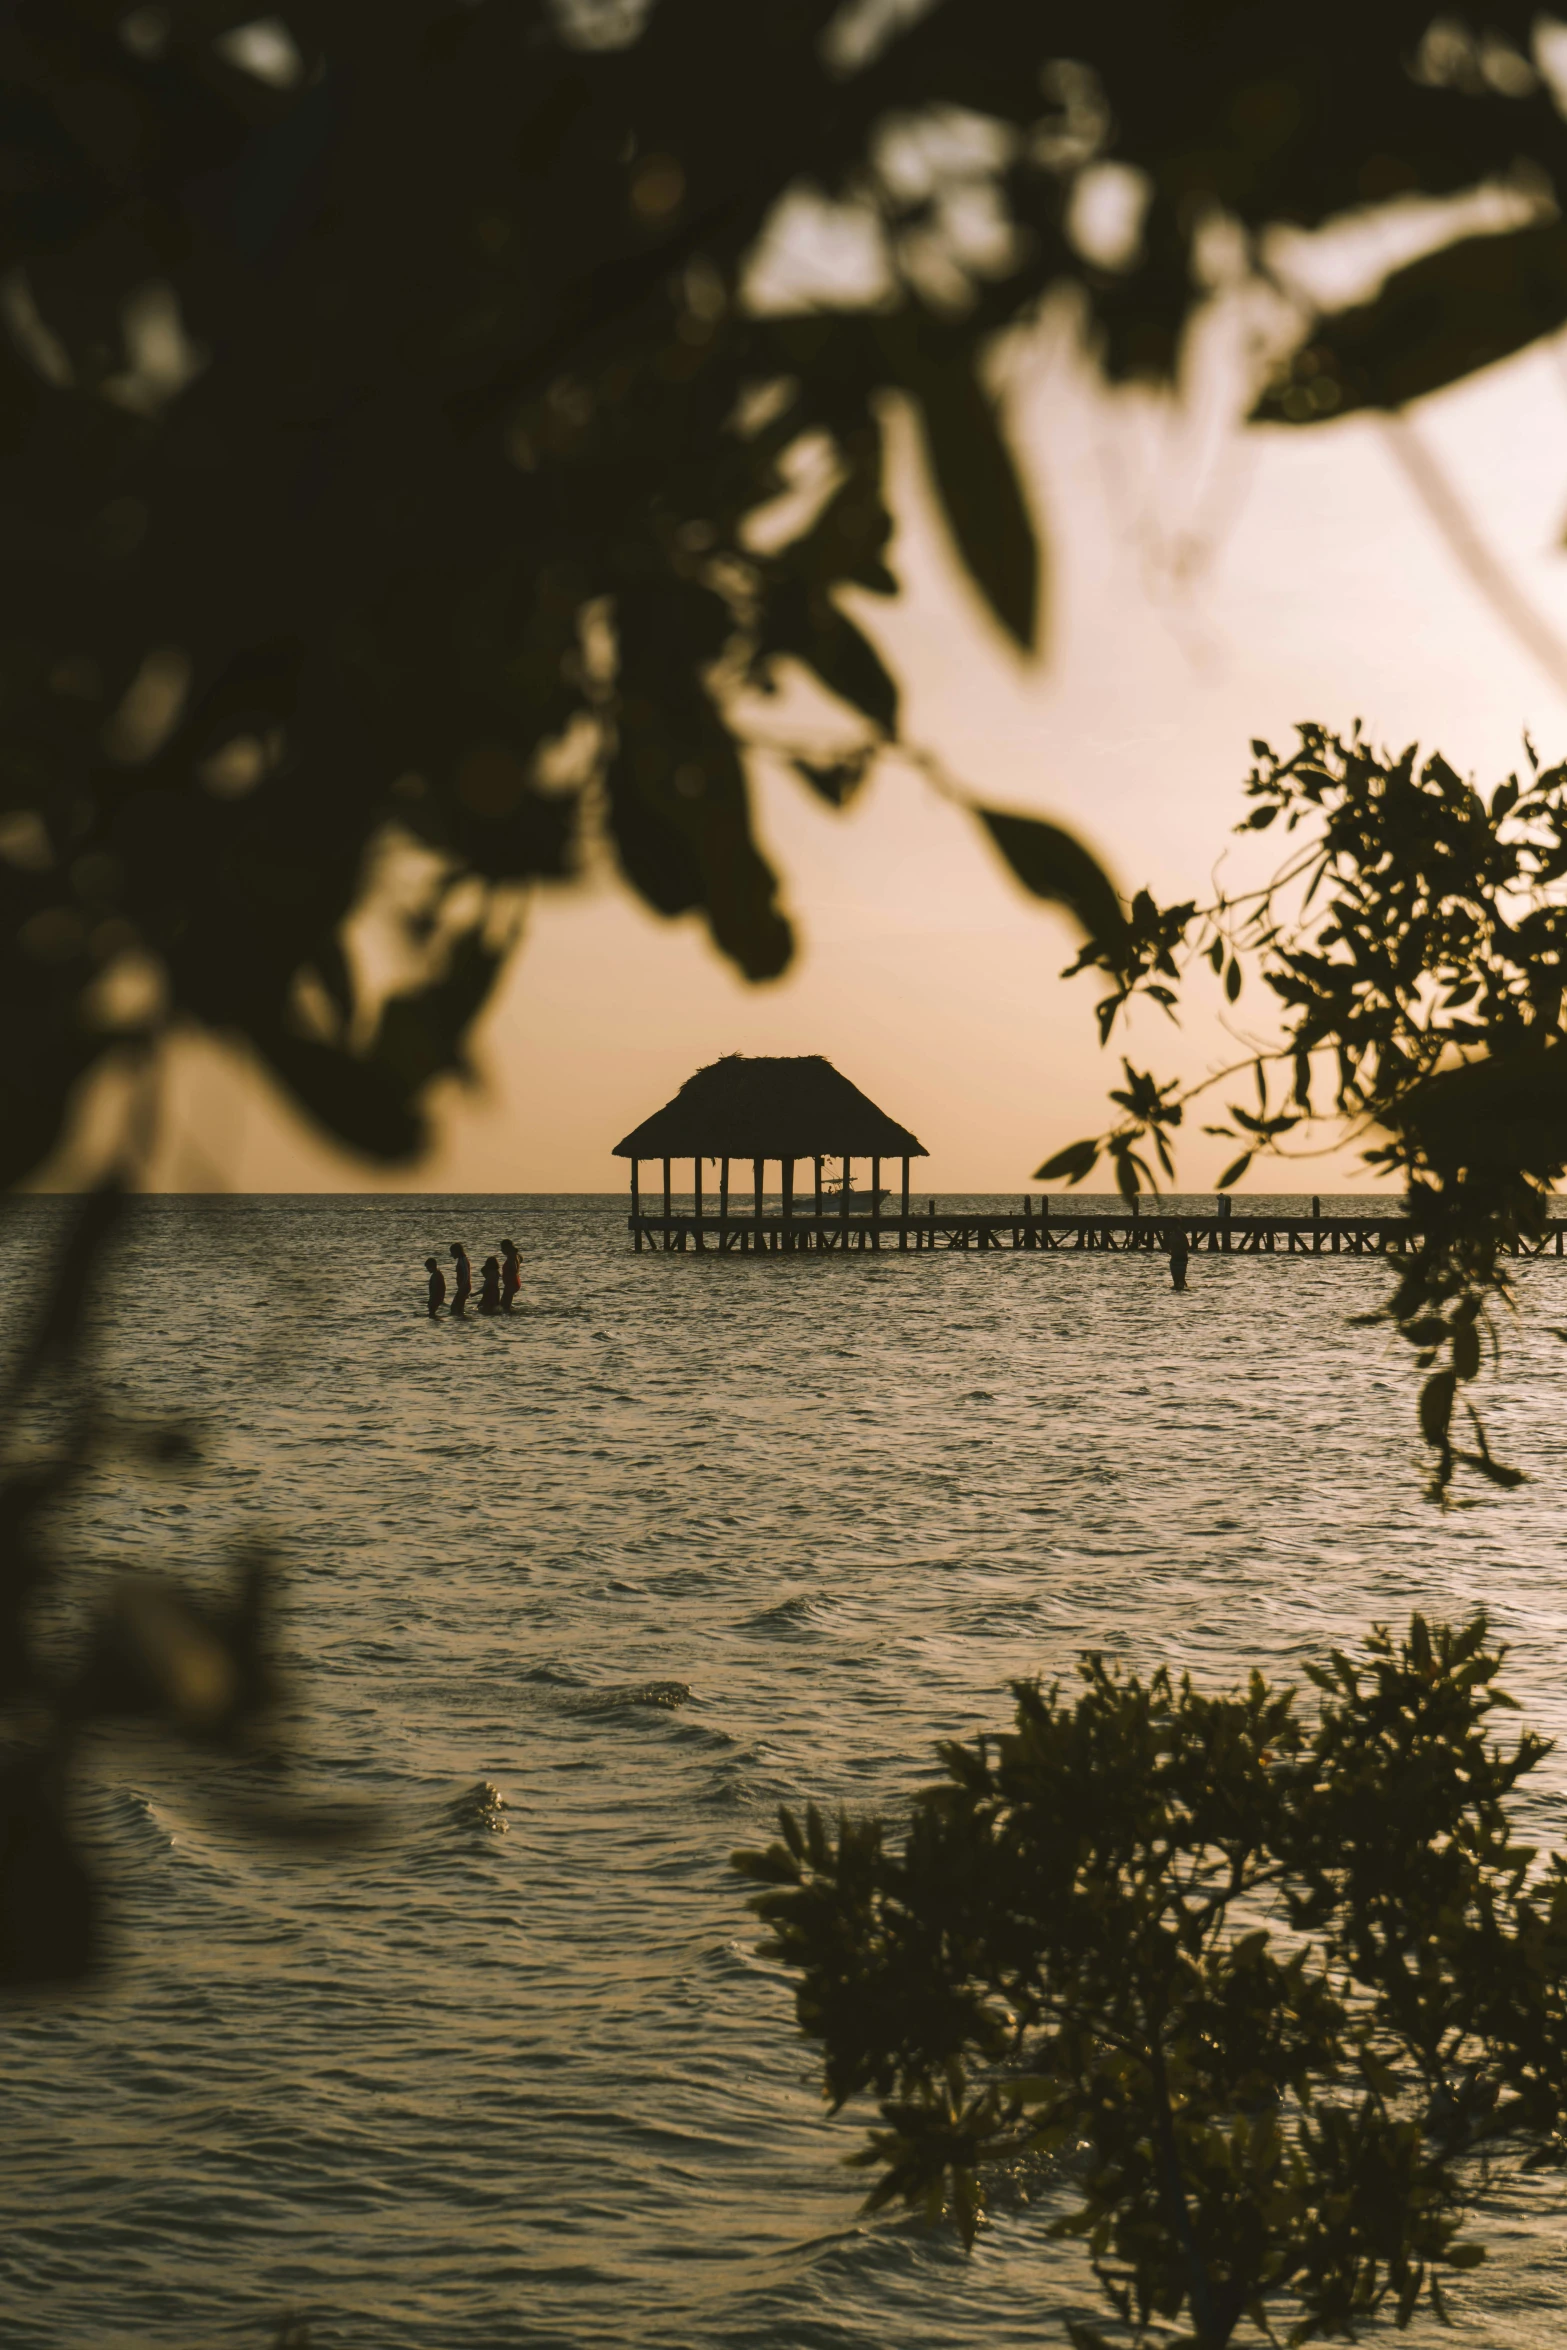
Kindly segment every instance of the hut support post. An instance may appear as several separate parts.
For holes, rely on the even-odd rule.
[[[784,1253],[789,1253],[793,1246],[792,1220],[793,1206],[794,1159],[786,1156],[781,1162],[781,1219],[782,1227],[781,1240]]]
[[[631,1218],[634,1236],[634,1246],[636,1253],[641,1253],[643,1248],[643,1237],[640,1220],[639,1162],[634,1156],[631,1161]]]
[[[693,1159],[693,1223],[694,1245],[699,1252],[704,1246],[702,1231],[703,1197],[702,1182],[702,1162],[699,1155]]]
[[[663,1214],[664,1222],[663,1245],[667,1253],[672,1247],[671,1221],[672,1217],[672,1160],[666,1156],[663,1160]]]
[[[720,1160],[719,1246],[721,1254],[726,1250],[729,1203],[729,1183],[730,1163],[727,1156]]]
[[[823,1247],[823,1154],[816,1154],[813,1161],[814,1171],[815,1247],[819,1254]]]
[[[753,1222],[754,1228],[753,1249],[758,1253],[762,1251],[765,1239],[763,1228],[764,1182],[765,1161],[759,1158],[753,1161]]]
[[[910,1210],[910,1157],[905,1153],[901,1163],[902,1170],[899,1250],[906,1252],[908,1247],[908,1226]]]
[[[841,1243],[843,1250],[847,1251],[849,1244],[849,1231],[851,1160],[847,1155],[842,1159],[842,1186],[840,1198],[840,1213]]]
[[[874,1250],[880,1250],[880,1186],[881,1158],[873,1156],[871,1182],[871,1245]]]

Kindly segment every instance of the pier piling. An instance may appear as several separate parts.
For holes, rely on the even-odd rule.
[[[894,1231],[900,1252],[1027,1250],[1087,1254],[1168,1253],[1172,1233],[1184,1234],[1190,1252],[1242,1256],[1285,1254],[1304,1258],[1398,1256],[1413,1245],[1408,1219],[1398,1211],[1324,1215],[1315,1197],[1309,1214],[1236,1214],[1229,1198],[1220,1194],[1213,1213],[1143,1216],[1131,1202],[1119,1213],[1064,1213],[1046,1197],[1025,1199],[1008,1210],[941,1214],[931,1198],[922,1214],[902,1206],[894,1217],[883,1214],[878,1197],[840,1192],[837,1217],[828,1217],[821,1194],[811,1219],[794,1214],[793,1163],[785,1161],[781,1199],[775,1213],[767,1212],[761,1164],[755,1165],[750,1213],[732,1211],[726,1160],[721,1167],[717,1217],[703,1208],[699,1174],[691,1212],[677,1211],[667,1190],[663,1214],[648,1211],[634,1170],[628,1226],[636,1252],[712,1249],[721,1254],[874,1253]],[[1514,1243],[1513,1257],[1564,1256],[1567,1220],[1553,1218],[1539,1244]]]

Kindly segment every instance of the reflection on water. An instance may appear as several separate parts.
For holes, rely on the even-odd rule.
[[[742,1260],[629,1254],[620,1202],[328,1200],[144,1204],[118,1284],[109,1358],[123,1404],[203,1415],[216,1453],[206,1480],[88,1497],[81,1553],[198,1569],[216,1532],[264,1525],[295,1560],[287,1612],[309,1793],[379,1799],[390,1833],[321,1859],[256,1845],[222,1822],[156,1748],[104,1753],[82,1808],[116,1889],[121,1957],[107,1993],[27,2008],[8,2022],[3,2282],[8,2350],[112,2341],[257,2342],[284,2306],[312,2312],[323,2342],[448,2350],[633,2341],[667,2350],[1037,2344],[1095,2303],[1076,2262],[1024,2203],[1006,2211],[972,2258],[911,2223],[858,2227],[848,2124],[825,2125],[784,1980],[760,1960],[728,1851],[767,1832],[779,1798],[885,1802],[923,1773],[932,1741],[1000,1720],[1009,1675],[1063,1672],[1084,1643],[1224,1680],[1256,1660],[1282,1673],[1376,1618],[1488,1605],[1515,1649],[1511,1681],[1542,1730],[1565,1730],[1561,1369],[1567,1265],[1530,1266],[1493,1433],[1535,1472],[1529,1488],[1439,1515],[1421,1502],[1410,1371],[1393,1341],[1345,1328],[1386,1279],[1374,1263],[1199,1258],[1179,1299],[1160,1261],[999,1254]],[[1487,2228],[1494,2268],[1457,2298],[1463,2340],[1513,2347],[1553,2340],[1564,2288],[1557,2181],[1511,2189]],[[457,1236],[485,1254],[512,1229],[524,1245],[523,1312],[509,1321],[428,1324],[422,1259]],[[0,1236],[0,1279],[15,1294],[59,1211],[44,1201],[14,1209]],[[1540,1771],[1533,1830],[1567,1845],[1567,1754]]]

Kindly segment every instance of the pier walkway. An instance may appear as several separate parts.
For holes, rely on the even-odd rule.
[[[808,1208],[754,1212],[635,1212],[627,1219],[636,1249],[754,1254],[880,1251],[1041,1250],[1099,1253],[1166,1252],[1170,1230],[1184,1231],[1191,1253],[1374,1257],[1404,1254],[1410,1244],[1409,1222],[1401,1213],[1290,1216],[1234,1213],[1222,1196],[1217,1213],[1197,1216],[1166,1211],[1154,1201],[1132,1213],[1066,1214],[1047,1201],[1023,1201],[1017,1210],[943,1214],[931,1202],[925,1213],[840,1211],[830,1199],[820,1215]],[[1540,1246],[1514,1244],[1513,1256],[1563,1255],[1567,1220],[1552,1221]]]

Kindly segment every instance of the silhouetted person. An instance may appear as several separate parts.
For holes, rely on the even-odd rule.
[[[1172,1287],[1178,1292],[1186,1289],[1190,1250],[1185,1228],[1180,1225],[1172,1224],[1166,1227],[1166,1239]]]
[[[454,1286],[451,1309],[453,1316],[460,1318],[464,1317],[468,1300],[472,1292],[471,1266],[465,1247],[459,1243],[452,1243],[449,1252],[455,1264]]]
[[[492,1255],[485,1259],[482,1267],[481,1290],[477,1311],[483,1315],[496,1315],[502,1310],[500,1292],[500,1260]]]
[[[516,1242],[507,1238],[502,1244],[502,1298],[503,1310],[509,1313],[513,1310],[515,1299],[520,1289],[520,1257]]]
[[[426,1258],[425,1265],[430,1277],[428,1285],[428,1312],[431,1319],[436,1318],[446,1297],[446,1285],[445,1278],[436,1258],[432,1256]]]

